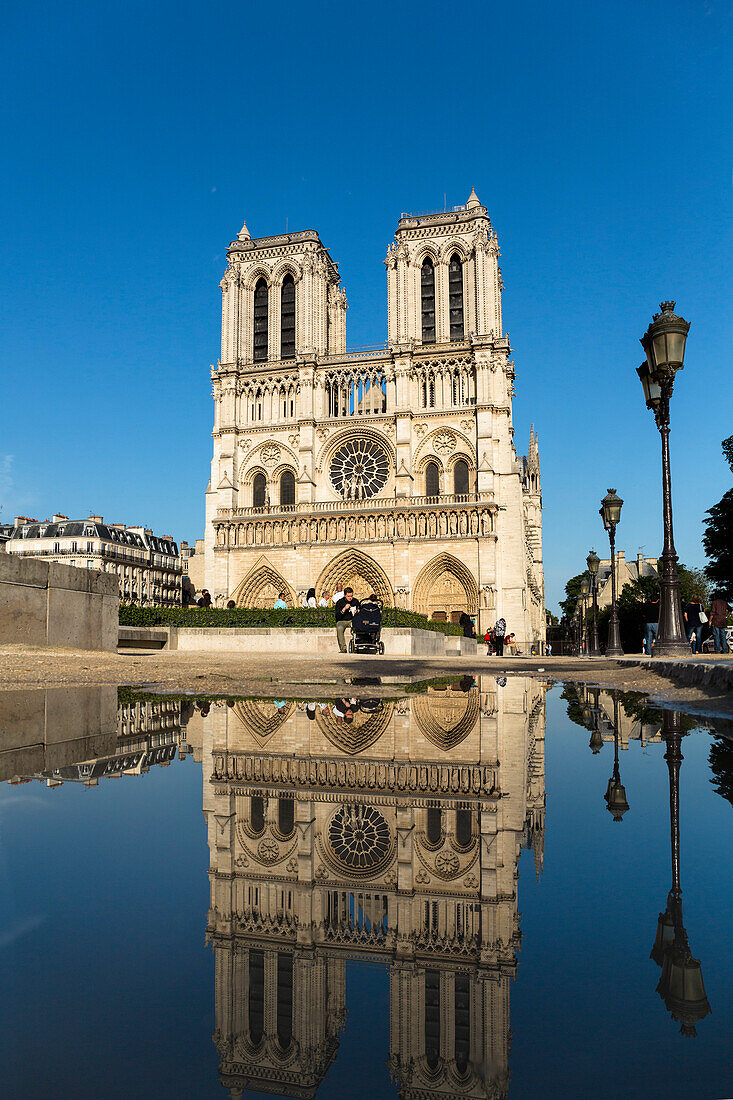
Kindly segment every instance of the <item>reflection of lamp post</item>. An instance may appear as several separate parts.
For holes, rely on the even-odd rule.
[[[585,603],[589,590],[589,582],[587,574],[584,574],[581,580],[580,589],[581,598],[580,603],[580,634],[579,655],[583,655],[586,650],[585,627]]]
[[[679,776],[682,759],[681,746],[682,732],[680,712],[664,710],[663,714],[662,735],[667,746],[665,757],[668,766],[672,869],[672,887],[668,895],[666,911],[659,914],[655,942],[650,956],[662,969],[657,991],[674,1019],[681,1023],[681,1033],[689,1038],[697,1035],[695,1025],[711,1011],[705,992],[700,962],[692,956],[683,922],[680,869]]]
[[[591,711],[593,726],[589,746],[594,754],[597,754],[603,746],[603,739],[600,729],[599,688],[594,689],[594,704]]]
[[[616,493],[615,489],[609,489],[607,495],[603,498],[599,512],[602,518],[604,526],[609,535],[611,563],[612,594],[606,651],[606,656],[623,656],[624,652],[621,643],[618,616],[616,602],[615,535],[616,527],[619,522],[623,501]]]
[[[605,797],[608,811],[612,814],[614,822],[621,822],[624,814],[629,810],[625,789],[620,780],[619,763],[619,726],[618,695],[615,690],[613,694],[614,714],[613,726],[614,730],[614,763],[613,774],[609,780]]]
[[[592,595],[593,617],[593,626],[592,641],[590,651],[591,656],[600,656],[600,647],[598,635],[598,609],[597,602],[598,572],[600,563],[600,559],[593,549],[591,550],[586,559],[590,581],[590,587]]]
[[[643,388],[647,407],[653,411],[662,442],[662,474],[664,545],[661,559],[659,627],[655,644],[655,656],[680,656],[689,652],[683,627],[677,559],[674,545],[669,444],[670,422],[670,404],[676,371],[683,369],[686,339],[690,324],[674,313],[675,301],[661,302],[661,314],[656,314],[641,340],[647,359],[637,369]]]

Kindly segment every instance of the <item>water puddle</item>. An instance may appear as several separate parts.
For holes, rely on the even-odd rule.
[[[264,1094],[327,1098],[589,1097],[608,1092],[608,1068],[613,1064],[612,1096],[731,1096],[729,1052],[733,1035],[733,966],[724,936],[733,915],[731,804],[733,800],[733,722],[658,708],[639,695],[522,677],[482,677],[391,685],[373,678],[338,686],[329,697],[216,697],[104,686],[0,692],[0,809],[3,837],[0,984],[4,1008],[4,1096],[204,1097]]]

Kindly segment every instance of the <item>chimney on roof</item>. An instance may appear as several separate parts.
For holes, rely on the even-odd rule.
[[[103,523],[103,517],[99,515],[90,515],[89,518],[90,521],[95,522],[101,524]]]
[[[15,519],[15,527],[19,526],[23,524],[34,523],[38,522],[35,518],[24,516],[16,516]]]
[[[54,514],[53,518],[53,522],[56,523],[68,520],[68,516],[61,514]]]

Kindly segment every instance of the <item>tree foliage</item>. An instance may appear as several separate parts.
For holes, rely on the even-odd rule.
[[[580,594],[581,583],[586,573],[581,573],[569,579],[565,587],[566,598],[558,603],[564,616],[570,621],[573,617]]]
[[[711,507],[706,514],[708,518],[704,520],[705,530],[702,541],[708,560],[706,571],[707,577],[718,588],[729,594],[733,592],[733,488],[725,493],[719,502]],[[733,435],[722,441],[722,451],[733,472]]]

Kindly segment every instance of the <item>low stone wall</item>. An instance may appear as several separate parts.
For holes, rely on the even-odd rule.
[[[338,651],[335,629],[331,627],[272,627],[218,628],[162,627],[146,628],[120,626],[119,631],[120,647],[162,648],[196,652],[240,652],[308,654],[332,656]],[[381,638],[385,646],[385,654],[392,656],[421,656],[476,655],[476,640],[444,635],[439,632],[407,627],[390,627],[382,629]]]
[[[13,644],[114,651],[117,645],[118,631],[119,584],[116,576],[28,557],[0,553],[0,645]]]

